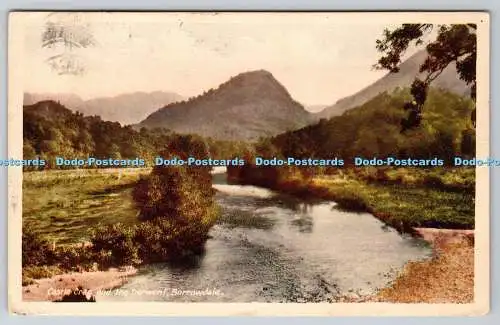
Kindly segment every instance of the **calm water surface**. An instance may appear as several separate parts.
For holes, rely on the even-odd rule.
[[[97,300],[161,301],[260,302],[310,302],[335,301],[336,296],[348,294],[368,294],[379,288],[384,287],[409,260],[419,260],[429,256],[432,250],[425,242],[408,236],[403,236],[374,217],[370,214],[339,211],[333,202],[310,202],[276,193],[259,187],[226,184],[225,174],[214,174],[214,186],[218,191],[217,200],[222,209],[222,215],[217,225],[212,228],[204,256],[183,265],[156,264],[143,267],[137,276],[130,278],[129,282],[117,290],[99,294]]]

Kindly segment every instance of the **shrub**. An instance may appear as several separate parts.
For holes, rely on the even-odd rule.
[[[98,259],[98,263],[103,267],[121,265],[130,265],[140,263],[137,246],[134,244],[133,239],[135,232],[135,228],[125,226],[119,223],[111,225],[99,226],[91,231],[91,235],[92,251]]]
[[[33,279],[49,278],[55,275],[63,273],[63,271],[57,266],[50,266],[45,265],[41,266],[27,266],[23,267],[22,272],[22,286],[28,285],[34,283]]]
[[[80,246],[77,247],[73,246],[58,246],[54,252],[55,261],[60,268],[67,270],[77,270],[77,271],[89,269],[92,267],[93,260],[92,255],[93,255],[90,247]]]
[[[138,253],[139,257],[145,262],[152,262],[166,260],[168,257],[168,252],[163,243],[169,240],[164,233],[157,222],[146,221],[139,224],[135,229],[135,233],[132,241],[137,245]]]
[[[146,222],[136,227],[133,241],[137,244],[139,256],[144,260],[163,260],[186,256],[200,252],[207,238],[208,232],[215,222],[217,215],[214,200],[215,191],[212,187],[212,178],[209,167],[203,166],[156,166],[148,178],[141,179],[134,190],[133,195],[140,212],[140,218]],[[208,157],[208,148],[204,141],[196,136],[187,135],[174,137],[168,147],[159,155],[167,159],[175,157],[186,161],[188,157],[203,158]]]
[[[425,176],[423,180],[423,185],[425,186],[434,188],[439,189],[445,187],[442,179],[443,178],[438,175],[433,174],[429,174]]]
[[[22,266],[37,266],[49,264],[52,264],[54,260],[54,253],[48,241],[35,232],[33,228],[24,224],[23,223],[22,236]]]
[[[134,240],[139,250],[139,255],[143,261],[149,262],[170,261],[180,259],[194,255],[200,254],[203,250],[204,245],[207,239],[208,227],[201,224],[194,225],[190,224],[182,225],[178,223],[163,219],[156,219],[158,220],[147,221],[140,224],[136,229]]]

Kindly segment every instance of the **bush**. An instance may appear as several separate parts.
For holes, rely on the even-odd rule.
[[[113,266],[133,265],[145,262],[156,262],[182,258],[203,252],[210,228],[215,224],[218,214],[214,199],[215,191],[212,187],[212,177],[208,166],[189,166],[169,167],[157,166],[148,177],[140,179],[133,192],[133,197],[139,209],[142,222],[134,226],[125,226],[119,223],[111,225],[101,225],[91,230],[90,239],[90,246],[72,247],[62,247],[52,251],[48,242],[38,237],[31,229],[27,228],[23,231],[23,266],[56,265],[65,270],[90,269],[95,262],[101,268]],[[173,136],[168,148],[160,155],[166,158],[173,155],[185,161],[188,157],[204,158],[208,156],[207,145],[200,138],[193,136]]]
[[[54,261],[54,253],[48,241],[37,234],[32,227],[23,224],[22,235],[22,263],[23,267],[28,266],[36,266],[52,264]]]
[[[136,227],[133,241],[137,244],[139,256],[144,260],[153,261],[180,258],[200,252],[208,236],[208,232],[215,222],[217,215],[214,199],[215,191],[212,187],[212,178],[209,167],[203,166],[167,166],[156,166],[149,177],[141,179],[134,190],[133,196],[140,212],[140,218],[145,221]],[[195,136],[188,135],[174,137],[168,147],[159,155],[167,159],[175,157],[186,160],[190,157],[205,158],[209,155],[207,146],[201,138]]]
[[[138,249],[133,240],[135,232],[135,228],[125,226],[120,223],[111,225],[99,226],[91,231],[91,248],[101,267],[115,266],[120,265],[132,265],[140,263],[138,252]]]
[[[200,224],[194,225],[181,225],[178,223],[173,223],[168,220],[160,220],[147,221],[140,224],[136,229],[134,241],[139,249],[139,254],[142,260],[147,262],[170,261],[180,259],[194,255],[199,255],[202,251],[207,238],[208,229],[204,226]]]
[[[22,272],[22,286],[29,285],[35,282],[32,280],[44,278],[49,278],[55,275],[63,273],[63,271],[57,266],[50,266],[45,265],[41,266],[29,266],[23,267]]]
[[[135,232],[133,240],[138,249],[138,254],[144,262],[152,262],[166,260],[168,259],[169,253],[166,247],[164,247],[164,243],[169,241],[168,235],[163,232],[158,222],[146,221],[141,223],[135,228]],[[169,221],[163,221],[166,223]]]
[[[93,259],[92,252],[90,247],[81,246],[77,247],[73,246],[60,246],[54,251],[55,261],[59,267],[65,270],[76,270],[78,271],[90,269],[92,268]]]
[[[144,220],[151,220],[157,218],[167,218],[173,221],[182,223],[199,221],[205,217],[214,203],[213,198],[215,192],[212,187],[210,171],[206,168],[189,167],[157,167],[148,178],[140,181],[134,191],[134,198],[140,211],[140,218]]]
[[[441,188],[445,187],[441,176],[439,175],[431,174],[427,174],[429,175],[424,176],[423,181],[423,185],[429,187],[437,189],[441,189]]]

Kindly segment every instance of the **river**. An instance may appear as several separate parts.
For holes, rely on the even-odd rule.
[[[422,260],[431,255],[431,248],[422,240],[401,234],[387,226],[370,214],[347,212],[337,209],[334,202],[306,201],[254,186],[228,185],[224,171],[218,169],[213,176],[214,188],[218,190],[215,198],[223,211],[218,223],[212,228],[204,255],[183,265],[159,264],[145,266],[123,286],[117,290],[97,294],[97,301],[124,301],[229,302],[333,302],[341,295],[353,296],[373,293],[376,289],[386,286],[409,260]]]

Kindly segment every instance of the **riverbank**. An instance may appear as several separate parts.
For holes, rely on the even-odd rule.
[[[432,245],[434,253],[432,258],[420,261],[412,261],[407,264],[393,282],[373,296],[355,296],[343,297],[337,302],[382,302],[405,303],[467,303],[472,301],[474,288],[474,250],[473,243],[475,233],[471,230],[416,228],[414,233]],[[79,287],[94,293],[100,290],[113,289],[124,285],[130,277],[137,273],[136,269],[128,267],[123,269],[110,269],[106,271],[65,273],[48,278],[38,279],[32,284],[23,287],[23,300],[28,301],[57,301],[64,295]]]
[[[333,175],[318,175],[311,178],[305,178],[296,173],[281,177],[277,177],[275,182],[269,183],[269,179],[260,178],[232,179],[237,181],[258,180],[253,185],[267,186],[275,190],[301,197],[316,198],[335,201],[340,209],[370,213],[386,224],[400,231],[423,239],[430,243],[434,253],[432,258],[421,261],[412,261],[407,264],[394,281],[375,295],[361,297],[356,295],[342,298],[340,302],[383,302],[406,303],[468,303],[473,300],[474,284],[474,224],[475,214],[474,191],[461,183],[470,183],[470,175],[463,176],[455,171],[444,171],[440,177],[421,177],[420,171],[396,170],[391,172],[397,176],[389,182],[386,174],[379,180],[370,182],[362,175],[353,176],[350,171]]]
[[[402,270],[396,280],[374,297],[363,297],[353,296],[344,302],[382,301],[401,302],[432,302],[467,301],[473,291],[473,282],[466,279],[473,279],[473,235],[473,230],[415,228],[411,227],[411,232],[430,242],[434,248],[435,258],[423,260],[431,252],[427,246],[425,255],[404,257],[404,254],[394,254],[403,259],[399,266],[410,260],[420,260],[420,262],[411,262]],[[338,202],[337,208],[347,209],[350,201],[356,209],[356,197],[369,198],[371,191],[379,191],[371,198],[380,202],[374,202],[367,208],[384,207],[395,213],[396,219],[406,218],[414,224],[420,224],[414,220],[419,220],[423,211],[414,211],[430,206],[432,217],[437,221],[439,214],[447,211],[457,215],[452,206],[453,201],[439,200],[441,193],[432,193],[425,199],[426,189],[406,189],[400,198],[391,196],[398,188],[394,186],[378,186],[336,176],[320,176],[307,183],[299,179],[289,178],[285,180],[286,187],[293,191],[304,191],[301,195],[296,192],[296,196],[305,197],[317,193],[325,195],[324,200],[334,200]],[[109,289],[122,286],[127,281],[128,275],[116,273],[116,269],[109,272],[94,272],[68,273],[52,276],[56,273],[42,275],[42,279],[35,280],[36,284],[23,287],[23,296],[40,301],[57,300],[62,296],[55,296],[56,289],[62,289],[61,295],[78,287],[93,291]],[[300,236],[292,237],[298,246],[308,248],[296,253],[301,257],[320,247],[339,247],[347,244],[336,236],[337,244],[330,241],[325,245],[320,239],[316,244],[310,244],[315,239],[328,238],[333,228],[324,220],[338,220],[331,217],[332,213],[344,216],[353,234],[358,234],[362,227],[355,223],[358,215],[330,209],[334,204],[330,203],[322,216],[320,208],[317,212],[310,211],[311,218],[304,217],[302,213],[295,218],[293,223],[286,222],[285,226],[291,228],[293,235],[298,231],[305,234],[302,243],[298,243]],[[260,289],[261,283],[274,279],[279,272],[294,269],[286,267],[286,261],[278,260],[274,250],[262,250],[261,237],[253,239],[259,252],[260,262],[254,262],[259,271],[252,274],[262,275],[262,280],[255,281],[256,290]],[[229,214],[233,222],[235,216],[250,220],[260,215],[238,210],[236,214]],[[233,237],[224,237],[224,244],[214,253],[228,255],[235,251],[227,249],[227,239]],[[281,226],[277,219],[263,226],[268,232]],[[244,205],[241,201],[241,192],[235,200],[226,202],[229,207]],[[392,242],[386,243],[377,238],[376,243],[385,251],[392,248]],[[220,271],[204,275],[204,279],[218,279]],[[252,241],[252,237],[245,233],[245,249]],[[359,237],[351,235],[348,229],[341,228],[346,235],[346,239]],[[370,256],[375,263],[379,256],[376,249]],[[450,274],[457,275],[456,283],[450,285]],[[288,280],[283,283],[279,283],[276,288],[287,288]],[[372,248],[359,247],[359,253],[365,253]],[[418,296],[423,300],[413,300],[412,292],[418,292]],[[376,229],[380,231],[380,223],[369,217],[374,223]],[[376,285],[372,282],[374,287],[380,288],[386,283],[387,279]],[[290,279],[292,273],[281,274],[283,279]],[[351,272],[350,267],[338,272],[345,274]],[[274,263],[269,267],[259,267],[270,261]],[[262,203],[260,199],[253,207],[258,209]],[[215,283],[228,283],[226,278],[221,277],[221,281]],[[306,235],[312,231],[316,233],[315,237]],[[84,265],[75,261],[68,265]],[[401,239],[395,232],[391,232],[395,238]],[[232,301],[239,301],[240,297],[236,295]],[[234,262],[232,258],[228,265],[228,269]],[[51,292],[53,297],[49,297],[49,288],[53,288]],[[308,188],[314,188],[315,192],[308,192]],[[415,201],[420,205],[414,206],[410,204]],[[353,255],[353,247],[352,242],[349,246]],[[81,271],[90,269],[76,267]],[[234,241],[240,245],[238,237]],[[209,251],[214,252],[213,244]],[[333,275],[334,269],[327,272]],[[286,241],[280,247],[286,247]],[[40,245],[34,245],[39,251]],[[330,279],[331,283],[335,283],[335,279]],[[416,215],[412,219],[411,212]],[[250,193],[252,198],[256,193]],[[252,222],[251,227],[257,226]],[[311,260],[316,261],[315,255]],[[275,265],[281,266],[276,270]],[[226,288],[226,292],[233,289]],[[230,234],[234,232],[231,227]],[[402,227],[402,231],[408,230]],[[318,233],[322,229],[326,230]]]
[[[434,254],[432,258],[421,261],[412,261],[407,263],[395,280],[376,294],[371,296],[349,296],[343,297],[337,302],[350,302],[354,303],[369,302],[414,303],[469,303],[473,301],[474,285],[474,232],[470,230],[456,230],[444,229],[416,228],[415,233],[430,243],[433,247]],[[98,291],[117,288],[128,282],[129,278],[137,273],[137,269],[130,267],[120,269],[110,269],[106,271],[73,273],[67,273],[37,280],[32,284],[23,287],[23,301],[55,301],[61,299],[64,294],[68,294],[71,290],[81,287],[90,292],[94,293]]]
[[[474,231],[464,230],[424,229],[420,228],[415,231],[433,245],[435,255],[429,260],[409,262],[391,285],[383,289],[375,296],[367,301],[402,303],[471,303],[474,298]]]
[[[389,285],[367,301],[402,303],[469,303],[473,301],[474,291],[474,229],[474,206],[473,201],[469,194],[460,192],[448,192],[432,189],[406,188],[400,185],[377,185],[358,182],[351,186],[351,193],[355,193],[354,200],[349,196],[338,196],[338,187],[341,182],[320,178],[312,181],[312,186],[322,189],[329,188],[326,192],[348,209],[353,205],[360,207],[396,229],[420,237],[431,244],[434,253],[431,259],[420,261],[412,261],[406,264],[398,277]],[[462,197],[470,200],[469,206],[460,201]]]
[[[408,170],[394,171],[399,179],[399,184],[391,180],[368,181],[366,176],[360,175],[354,175],[354,171],[348,170],[331,175],[318,175],[311,177],[303,177],[300,173],[292,171],[285,174],[272,177],[272,172],[256,168],[248,170],[243,177],[234,170],[229,170],[229,179],[234,182],[265,187],[277,191],[303,198],[312,198],[335,201],[339,209],[356,212],[366,212],[372,214],[386,224],[401,232],[414,234],[414,228],[465,229],[474,229],[475,212],[474,191],[460,188],[459,181],[455,180],[457,184],[450,184],[436,186],[418,171]],[[449,178],[452,171],[441,176],[443,178]],[[455,179],[460,179],[460,175],[455,175]]]
[[[121,286],[128,281],[128,277],[133,276],[137,273],[137,269],[132,267],[126,267],[118,269],[113,268],[106,271],[86,272],[76,272],[60,274],[49,278],[37,279],[32,284],[22,287],[22,295],[24,301],[53,301],[60,300],[63,296],[68,295],[71,291],[80,287],[84,289],[89,297],[99,291],[104,290],[113,289]]]

